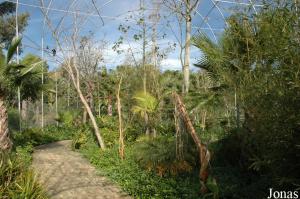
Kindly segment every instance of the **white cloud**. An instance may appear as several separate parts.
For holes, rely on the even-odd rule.
[[[182,70],[182,68],[180,60],[175,58],[168,58],[164,60],[162,60],[161,64],[161,68],[163,71],[168,70]]]

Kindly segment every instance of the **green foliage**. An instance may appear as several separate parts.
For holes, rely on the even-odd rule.
[[[89,147],[81,149],[81,153],[90,160],[91,163],[96,166],[99,171],[104,175],[109,177],[113,181],[117,183],[128,193],[136,198],[189,198],[193,199],[200,198],[198,190],[200,186],[198,180],[197,175],[193,175],[172,177],[166,177],[162,178],[151,172],[148,172],[142,169],[135,161],[133,154],[134,148],[128,145],[126,148],[125,160],[120,160],[117,146],[104,151],[100,151],[96,143],[89,143]]]
[[[76,129],[75,128],[67,127],[57,127],[53,125],[54,126],[49,126],[45,128],[43,130],[39,128],[35,128],[27,129],[21,132],[13,132],[13,141],[15,146],[24,146],[31,145],[36,146],[53,142],[63,140],[71,139]]]
[[[0,155],[0,197],[4,199],[7,198],[19,198],[38,199],[47,198],[46,195],[37,181],[37,179],[32,170],[27,167],[29,166],[23,163],[24,157],[19,155],[19,153],[13,154],[14,153],[9,154],[1,152]]]
[[[11,43],[8,48],[6,56],[0,56],[0,93],[1,97],[8,98],[12,96],[15,97],[14,95],[16,92],[16,88],[20,88],[22,95],[22,100],[30,99],[35,100],[38,94],[42,89],[42,85],[40,84],[41,80],[41,68],[45,67],[45,63],[37,57],[32,55],[26,56],[20,64],[16,63],[11,60],[13,56],[16,52],[18,46],[20,45],[21,39],[20,37],[14,37]]]
[[[32,54],[28,54],[21,60],[21,64],[25,66],[22,72],[23,79],[20,87],[21,91],[21,99],[30,99],[34,101],[40,97],[42,89],[45,92],[50,80],[48,76],[48,67],[47,63],[37,56]],[[42,80],[42,72],[44,75],[43,79],[44,83],[45,84],[41,84]]]
[[[0,30],[0,43],[4,43],[6,48],[8,47],[11,41],[15,35],[15,25],[16,27],[14,12],[15,14],[15,3],[8,2],[4,1],[5,2],[0,3],[0,27],[2,27]],[[27,25],[27,22],[29,18],[29,14],[27,13],[23,13],[18,15],[18,19],[19,33],[22,33]]]
[[[21,41],[22,38],[20,37],[14,37],[12,40],[7,52],[6,61],[6,65],[7,63],[8,65],[11,60],[13,56],[16,52],[18,46],[20,45]]]
[[[88,140],[90,136],[88,135],[92,133],[87,130],[89,129],[82,130],[84,129],[80,129],[80,130],[76,132],[72,138],[72,148],[75,149],[79,149],[85,145],[88,141]]]
[[[15,4],[11,2],[6,1],[0,4],[0,16],[2,16],[6,14],[10,14],[15,12],[16,5]]]
[[[141,137],[138,141],[134,146],[133,154],[136,160],[140,166],[149,171],[153,171],[160,176],[171,175],[177,175],[181,173],[188,173],[193,171],[193,167],[195,167],[195,159],[189,154],[185,154],[187,160],[176,160],[176,148],[175,137],[165,136],[160,136],[155,138],[151,139],[147,137]]]
[[[72,125],[75,125],[75,122],[79,115],[79,112],[73,111],[62,111],[64,112],[59,112],[58,114],[58,118],[56,120],[62,125],[68,127],[72,127]]]
[[[18,131],[19,129],[19,114],[17,109],[14,109],[12,108],[8,110],[8,126],[11,131]]]
[[[212,195],[213,197],[213,199],[218,199],[219,197],[219,188],[217,184],[216,179],[211,177],[210,175],[206,183],[206,187],[212,192],[210,193],[205,195],[205,197],[209,197],[207,196]]]
[[[118,144],[119,134],[119,132],[118,131],[114,131],[111,129],[105,128],[101,128],[101,133],[104,139],[105,145],[108,147],[112,147],[117,144]]]
[[[111,147],[118,143],[119,135],[118,129],[119,130],[117,117],[111,116],[102,116],[102,117],[98,119],[99,127],[100,127],[101,135],[102,135],[106,146],[110,148]]]
[[[112,116],[107,115],[103,116],[102,115],[99,119],[98,117],[98,123],[100,128],[106,128],[117,131],[118,129],[118,120],[116,116]]]
[[[149,93],[145,92],[147,93],[141,91],[134,95],[133,99],[135,99],[137,105],[133,106],[132,111],[136,114],[140,114],[143,118],[146,113],[149,114],[153,113],[156,111],[158,104],[158,103],[155,97],[154,97]]]
[[[267,192],[267,186],[276,187],[281,190],[295,188],[295,184],[299,184],[300,174],[297,169],[299,165],[299,158],[295,158],[299,151],[299,108],[299,99],[300,95],[299,88],[299,71],[300,61],[298,56],[299,52],[299,43],[296,39],[299,31],[299,18],[297,17],[299,13],[291,2],[280,4],[276,1],[265,9],[260,10],[258,14],[237,13],[228,18],[228,26],[218,43],[211,42],[208,37],[201,35],[194,39],[195,46],[201,49],[203,56],[198,65],[222,85],[226,85],[225,92],[220,92],[223,103],[223,114],[231,107],[236,99],[235,109],[237,122],[242,124],[237,132],[225,139],[224,143],[220,142],[222,149],[214,155],[218,157],[223,157],[223,165],[230,165],[236,167],[238,171],[246,173],[242,179],[249,183],[239,183],[235,190],[234,198],[252,198],[256,196],[246,196],[247,190],[257,190],[255,195],[260,196]]]

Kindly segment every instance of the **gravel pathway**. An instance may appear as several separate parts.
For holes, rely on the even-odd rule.
[[[59,198],[64,199],[119,199],[121,198],[127,199],[131,198],[118,187],[110,182],[109,180],[102,176],[97,175],[96,169],[85,159],[78,153],[71,150],[71,140],[67,140],[40,146],[36,148],[33,154],[33,167],[39,176],[39,180],[46,190],[50,198],[57,199]]]

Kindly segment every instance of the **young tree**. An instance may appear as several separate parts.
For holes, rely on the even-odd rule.
[[[190,75],[190,53],[191,41],[192,21],[192,17],[193,13],[197,8],[199,1],[200,0],[182,0],[178,1],[174,0],[163,0],[164,4],[167,7],[173,12],[175,13],[177,18],[179,27],[178,26],[180,33],[180,37],[177,37],[177,41],[179,42],[180,46],[180,56],[184,78],[183,85],[183,92],[186,93],[189,91]],[[183,42],[182,40],[182,34],[183,36],[182,27],[182,18],[185,22],[185,33],[184,31],[185,38]],[[182,58],[183,51],[184,49],[184,58]],[[174,30],[172,28],[172,32],[176,34]]]
[[[58,48],[57,50],[61,53],[62,59],[64,64],[64,68],[68,73],[80,99],[84,107],[87,112],[93,126],[96,137],[99,144],[102,149],[105,149],[105,144],[100,132],[97,122],[90,105],[82,90],[82,86],[81,74],[79,68],[80,61],[78,56],[78,52],[80,52],[80,44],[81,32],[87,19],[84,17],[80,17],[79,13],[75,12],[73,16],[71,17],[72,23],[67,24],[65,17],[67,16],[62,16],[58,27],[54,26],[54,21],[50,18],[46,8],[44,0],[40,0],[41,4],[41,10],[44,16],[50,30]],[[76,1],[71,1],[74,2],[69,4],[73,6]],[[65,26],[69,28],[60,28]]]
[[[117,108],[118,112],[119,128],[119,154],[121,159],[124,159],[124,154],[125,156],[124,150],[125,146],[124,141],[124,131],[123,127],[122,112],[122,108],[120,94],[121,87],[122,81],[122,77],[121,75],[119,82],[116,96],[117,98]]]
[[[99,70],[99,65],[103,60],[103,49],[106,45],[104,41],[100,42],[100,44],[98,44],[92,39],[93,35],[91,34],[92,35],[82,37],[80,41],[79,51],[75,53],[78,58],[78,68],[80,75],[81,82],[83,89],[84,87],[83,92],[91,108],[93,109],[95,101],[94,99],[98,81],[100,81],[99,74],[98,76]],[[86,111],[84,108],[84,118],[86,118]]]

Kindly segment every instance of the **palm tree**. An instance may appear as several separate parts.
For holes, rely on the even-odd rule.
[[[210,79],[213,83],[208,90],[209,94],[205,102],[201,103],[203,105],[205,104],[211,107],[219,109],[216,105],[226,106],[226,115],[228,124],[230,124],[229,117],[227,113],[232,112],[228,109],[231,105],[227,102],[232,101],[233,97],[229,97],[234,95],[234,103],[235,111],[236,123],[239,128],[240,122],[240,101],[238,96],[239,92],[239,83],[244,76],[241,75],[246,68],[238,58],[237,58],[242,52],[231,53],[230,48],[237,49],[232,47],[233,43],[238,43],[236,42],[232,42],[229,37],[224,36],[219,39],[218,43],[214,43],[208,36],[201,34],[193,37],[193,45],[199,49],[200,49],[203,55],[198,61],[199,62],[193,65],[200,68],[205,71],[205,76]],[[224,104],[222,105],[222,100]]]
[[[0,150],[6,150],[11,148],[12,143],[9,137],[8,122],[8,117],[6,105],[6,101],[10,95],[14,92],[15,88],[23,86],[25,90],[33,85],[28,84],[27,83],[25,87],[22,83],[36,75],[38,71],[33,70],[42,63],[42,61],[26,66],[21,64],[17,64],[12,62],[12,58],[15,53],[18,46],[21,42],[21,38],[15,37],[12,41],[8,49],[6,57],[4,56],[1,49],[0,56]]]

